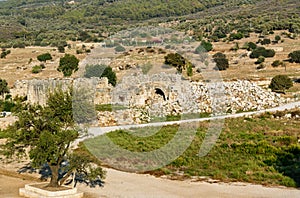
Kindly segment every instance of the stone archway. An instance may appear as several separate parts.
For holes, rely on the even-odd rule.
[[[155,94],[157,94],[163,97],[164,101],[168,100],[167,99],[165,93],[161,90],[163,89],[157,88],[155,88]]]

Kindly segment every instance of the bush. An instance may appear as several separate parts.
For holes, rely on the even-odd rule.
[[[42,70],[42,66],[38,65],[34,66],[32,69],[32,73],[37,74],[35,73],[40,73]]]
[[[123,46],[119,45],[115,47],[115,51],[118,52],[124,52],[126,50]]]
[[[199,54],[204,52],[208,52],[212,50],[213,48],[212,44],[208,41],[207,42],[203,40],[202,40],[200,45],[195,49],[195,53]]]
[[[216,69],[221,70],[225,70],[229,67],[228,58],[227,60],[226,55],[220,52],[217,53],[213,55],[213,60],[215,61],[216,65]]]
[[[279,60],[275,60],[271,65],[274,67],[279,67],[277,66],[283,65],[283,62]]]
[[[61,53],[65,53],[65,49],[64,46],[60,45],[59,47],[58,45],[58,51]]]
[[[250,58],[259,58],[260,56],[267,57],[265,58],[270,57],[274,57],[275,55],[275,51],[272,49],[266,49],[263,47],[259,47],[252,51],[251,55],[250,53]]]
[[[186,64],[186,61],[184,57],[177,53],[171,53],[169,54],[164,57],[165,59],[165,64],[174,66],[175,68],[176,66],[177,71],[181,73]]]
[[[278,35],[275,36],[275,41],[277,41],[277,42],[281,40],[281,37]]]
[[[42,62],[46,62],[48,60],[52,60],[52,57],[50,53],[47,53],[43,54],[39,55],[38,54],[37,59]]]
[[[293,62],[300,63],[300,50],[295,51],[291,52],[288,56],[290,58],[290,62]]]
[[[188,76],[192,76],[193,74],[192,64],[189,64],[187,67],[187,74]]]
[[[101,78],[102,77],[106,77],[108,78],[108,82],[114,86],[116,85],[117,79],[115,72],[112,69],[112,68],[106,65],[100,65],[96,64],[98,65],[87,65],[85,69],[85,72],[84,77],[89,78],[93,77],[97,77]]]
[[[260,56],[255,63],[255,64],[259,64],[264,62],[265,61],[265,57],[261,56]]]
[[[230,34],[229,39],[231,41],[235,40],[239,40],[243,38],[245,36],[240,32],[236,33],[234,33]]]
[[[272,91],[277,92],[286,92],[284,91],[292,87],[293,86],[293,82],[292,81],[288,76],[284,75],[278,75],[273,78],[272,79],[270,84],[269,87]]]
[[[6,58],[7,55],[11,53],[11,51],[10,50],[2,49],[2,51],[0,56],[1,60],[2,58]]]
[[[271,40],[266,38],[265,38],[260,42],[262,45],[266,45],[271,43]]]
[[[253,50],[257,48],[257,45],[255,43],[251,42],[249,42],[248,45],[248,50],[247,48],[248,51]]]
[[[60,72],[63,72],[64,76],[67,77],[71,76],[74,71],[75,73],[78,69],[79,58],[78,60],[74,55],[66,54],[65,55],[65,56],[61,58],[60,57],[59,67],[56,69]]]

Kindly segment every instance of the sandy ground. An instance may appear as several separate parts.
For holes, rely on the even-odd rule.
[[[143,197],[150,198],[169,198],[191,197],[199,198],[203,197],[208,198],[212,197],[227,198],[231,197],[250,198],[284,198],[282,197],[295,198],[300,197],[300,190],[281,187],[276,188],[274,187],[264,187],[260,185],[254,185],[242,183],[230,183],[232,184],[216,183],[211,184],[203,182],[181,181],[175,181],[156,177],[149,175],[143,175],[123,172],[111,169],[106,169],[107,173],[107,178],[105,181],[105,186],[101,188],[90,188],[82,184],[78,185],[79,190],[85,192],[85,198],[139,198]],[[19,198],[18,193],[18,189],[29,183],[33,183],[32,180],[11,177],[0,175],[0,198]]]

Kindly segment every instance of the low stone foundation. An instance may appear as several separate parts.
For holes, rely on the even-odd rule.
[[[65,186],[65,190],[53,191],[42,189],[37,186],[42,185],[47,183],[38,183],[36,184],[29,184],[25,185],[25,188],[20,188],[19,191],[19,195],[22,196],[30,198],[82,198],[83,196],[83,192],[77,192],[77,188],[72,188]]]

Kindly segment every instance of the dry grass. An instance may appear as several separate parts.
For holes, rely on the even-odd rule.
[[[61,73],[56,70],[59,64],[59,60],[64,54],[58,52],[56,48],[52,47],[37,47],[33,46],[31,47],[11,49],[11,54],[7,55],[6,59],[0,59],[0,77],[8,82],[8,83],[11,88],[16,80],[35,79],[41,79],[52,78],[63,77],[62,73]],[[46,68],[41,72],[37,74],[33,74],[31,71],[33,66],[41,64],[37,59],[37,55],[49,52],[52,55],[53,59],[52,61],[47,61],[45,64]],[[67,49],[65,53],[76,54],[75,48],[71,49]],[[81,60],[85,57],[84,53],[79,55],[75,55]],[[32,60],[30,63],[30,58]]]

